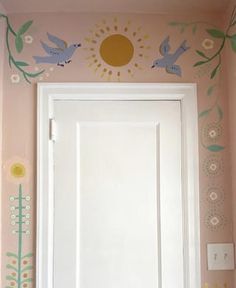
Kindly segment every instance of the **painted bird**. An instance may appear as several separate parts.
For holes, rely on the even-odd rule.
[[[82,45],[80,44],[73,44],[69,46],[68,45],[64,40],[62,40],[55,36],[48,33],[47,32],[48,39],[57,46],[55,47],[57,48],[50,47],[42,41],[41,42],[42,47],[49,56],[42,56],[44,57],[38,56],[33,56],[37,64],[43,63],[54,64],[64,67],[64,64],[67,64],[71,62],[71,58],[73,55],[76,49]]]
[[[165,68],[168,73],[175,74],[181,77],[182,73],[181,68],[180,66],[175,64],[179,57],[191,47],[189,47],[186,46],[186,41],[183,41],[183,42],[177,50],[173,54],[169,54],[170,49],[169,40],[169,35],[162,43],[160,47],[160,52],[163,57],[163,58],[155,60],[152,66],[152,68],[156,68],[154,67],[161,68]]]

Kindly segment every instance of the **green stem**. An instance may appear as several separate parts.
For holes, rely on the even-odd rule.
[[[31,83],[28,78],[29,77],[34,77],[36,74],[31,74],[27,72],[18,65],[16,60],[14,58],[11,52],[9,41],[10,33],[12,33],[16,38],[17,34],[12,27],[9,22],[9,18],[5,15],[4,14],[0,14],[0,18],[1,17],[5,18],[7,26],[6,33],[6,44],[8,55],[9,61],[9,65],[11,68],[11,63],[13,63],[16,69],[21,72],[25,80],[30,84],[32,84]],[[41,72],[37,73],[37,75],[39,75],[43,73],[44,71],[43,69]]]
[[[8,25],[6,32],[6,43],[7,49],[9,56],[9,64],[11,65],[12,62],[16,68],[22,73],[26,81],[30,84],[30,82],[26,76],[25,74],[27,73],[22,69],[22,68],[18,66],[13,56],[12,55],[10,48],[9,41],[9,32],[11,31]]]
[[[226,39],[232,37],[228,34],[232,26],[234,26],[233,23],[235,21],[236,13],[236,7],[234,7],[231,17],[230,21],[227,28],[223,39],[220,47],[218,51],[211,57],[209,57],[205,62],[204,60],[204,64],[208,63],[215,59],[218,55],[219,59],[219,61],[216,69],[218,69],[220,67],[221,63],[221,53],[224,48],[226,41]]]
[[[216,58],[218,55],[219,57],[224,47],[226,39],[226,38],[225,36],[220,47],[218,51],[211,57],[206,61],[205,60],[204,64],[211,62],[214,58]],[[221,60],[221,57],[220,58]]]
[[[230,23],[230,27],[234,26],[234,24],[233,24],[236,17],[236,6],[234,6],[231,16]]]
[[[18,234],[18,279],[17,284],[18,282],[18,288],[21,288],[21,273],[22,267],[21,269],[22,253],[22,232],[23,234],[22,225],[22,209],[23,211],[22,204],[22,186],[20,183],[19,188],[19,204],[18,208],[19,213],[18,217],[19,215]]]
[[[219,94],[218,92],[215,100],[213,104],[209,109],[209,113],[211,113],[218,105],[219,98]],[[200,142],[202,146],[206,149],[208,149],[207,145],[205,145],[203,138],[203,127],[201,130]],[[202,127],[206,121],[206,118],[203,122]],[[216,123],[218,124],[220,122],[220,118]]]

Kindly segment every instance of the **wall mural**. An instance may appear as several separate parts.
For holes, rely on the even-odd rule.
[[[74,44],[68,45],[64,40],[60,39],[57,37],[48,33],[47,34],[48,39],[57,47],[51,47],[46,44],[42,41],[41,42],[42,47],[44,50],[48,55],[43,57],[39,56],[32,56],[35,60],[36,64],[46,63],[49,64],[56,64],[59,66],[64,67],[65,64],[69,64],[72,60],[71,59],[76,49],[80,47],[82,45],[80,44]]]
[[[202,27],[212,27],[205,30],[209,36],[200,42],[201,48],[195,49],[196,53],[200,58],[198,62],[191,64],[196,71],[196,77],[206,77],[211,80],[206,91],[206,96],[211,104],[199,113],[200,129],[200,144],[208,153],[202,164],[202,170],[209,181],[208,185],[203,192],[203,198],[209,209],[204,216],[205,227],[213,232],[225,227],[227,220],[221,211],[225,198],[225,188],[218,185],[215,180],[222,176],[224,172],[224,163],[222,154],[226,148],[221,143],[224,133],[222,122],[224,117],[223,110],[220,104],[220,97],[217,78],[221,69],[222,57],[226,42],[230,42],[232,50],[236,53],[236,35],[231,31],[236,25],[236,8],[234,8],[227,29],[223,31],[211,23],[203,22],[169,22],[170,27],[177,28],[181,35],[190,28],[194,37]],[[68,45],[65,41],[57,36],[47,33],[47,37],[50,43],[40,42],[46,55],[38,56],[32,56],[36,64],[48,64],[63,67],[71,62],[74,54],[81,45],[87,54],[88,68],[92,69],[99,77],[107,81],[120,81],[128,76],[133,77],[136,71],[144,69],[149,61],[149,55],[152,48],[149,43],[149,36],[143,31],[142,27],[134,27],[130,21],[121,24],[116,17],[111,20],[103,20],[95,25],[89,32],[84,44],[77,43]],[[7,288],[27,288],[33,280],[32,275],[33,266],[32,261],[33,253],[23,253],[24,238],[31,233],[27,227],[30,223],[30,197],[24,194],[24,182],[30,178],[26,160],[14,159],[8,162],[5,166],[9,180],[13,181],[17,186],[17,193],[8,197],[12,204],[10,208],[11,225],[15,228],[11,231],[17,240],[17,250],[6,253],[9,261],[6,267],[9,272],[6,277],[8,284]],[[32,73],[27,70],[32,68],[28,63],[18,58],[24,47],[24,43],[30,44],[33,40],[32,36],[26,34],[34,21],[25,21],[18,30],[14,30],[7,16],[0,13],[0,18],[6,22],[6,48],[9,65],[18,74],[13,74],[11,78],[12,83],[19,83],[19,73],[29,85],[31,80],[41,76],[45,71],[35,67],[36,72]],[[171,53],[171,40],[168,35],[160,45],[160,53],[162,57],[158,57],[147,69],[160,68],[179,77],[182,75],[182,68],[178,63],[179,58],[190,49],[187,44],[187,40],[180,39],[181,45]],[[222,286],[216,284],[212,285],[205,283],[202,288],[229,288],[226,283]],[[10,38],[14,39],[14,47],[11,46]],[[209,53],[215,49],[216,53]],[[50,67],[50,72],[55,68]]]
[[[197,54],[201,57],[201,61],[198,62],[194,64],[194,67],[204,65],[210,62],[216,61],[216,65],[212,71],[209,78],[213,79],[217,74],[221,68],[222,60],[222,53],[226,43],[226,41],[230,41],[232,49],[236,54],[236,34],[232,35],[231,33],[231,29],[236,26],[236,10],[234,9],[229,22],[228,26],[225,31],[223,31],[219,29],[206,29],[206,31],[209,35],[215,39],[220,39],[221,41],[219,48],[213,55],[206,55],[203,51],[197,50],[196,51]],[[209,39],[205,39],[203,43],[203,47],[206,49],[209,49],[213,48],[214,42],[213,40]]]
[[[10,43],[10,37],[11,35],[14,39],[15,43],[15,48],[19,55],[21,53],[24,47],[24,44],[23,37],[30,27],[32,25],[33,21],[32,20],[25,22],[16,32],[13,28],[10,23],[8,16],[4,15],[5,14],[0,13],[0,18],[4,19],[6,23],[6,44],[8,56],[8,62],[10,67],[14,66],[14,67],[24,78],[28,83],[31,83],[30,78],[35,78],[42,74],[44,70],[34,73],[26,71],[26,67],[30,66],[27,62],[20,60],[16,60],[15,56],[13,54],[12,49]],[[12,80],[14,81],[12,82],[18,82],[19,78],[18,74],[13,74],[14,76]],[[33,39],[29,36],[25,38],[25,42],[29,42]]]
[[[211,83],[206,92],[208,98],[212,103],[212,97],[216,97],[211,105],[199,113],[199,120],[201,120],[200,142],[202,147],[213,154],[208,155],[203,162],[202,167],[205,176],[209,178],[210,186],[206,189],[205,196],[208,200],[209,207],[204,217],[205,226],[212,231],[217,231],[224,228],[227,223],[226,217],[222,214],[221,209],[224,201],[220,200],[225,198],[224,189],[221,188],[217,189],[214,179],[221,177],[224,171],[223,155],[220,154],[226,148],[222,145],[218,143],[223,139],[222,135],[224,132],[221,123],[223,119],[223,110],[219,103],[220,96],[218,90],[218,86],[217,82]],[[214,25],[206,22],[193,22],[189,23],[179,22],[173,22],[169,23],[170,26],[178,28],[181,34],[185,32],[187,28],[191,27],[194,36],[201,25],[213,27],[213,28],[204,29],[211,38],[207,38],[202,41],[201,46],[205,51],[198,49],[195,50],[197,55],[201,57],[200,61],[196,62],[193,66],[194,68],[206,66],[204,69],[200,69],[197,74],[198,77],[209,75],[210,80],[213,81],[221,70],[222,62],[222,54],[224,50],[226,42],[229,41],[232,51],[236,53],[236,34],[232,34],[232,30],[236,25],[236,7],[234,7],[232,14],[225,32]],[[219,42],[219,46],[214,53],[209,53],[216,45],[215,41]]]
[[[186,42],[185,40],[176,51],[172,54],[169,53],[170,49],[169,40],[169,35],[162,43],[160,47],[160,52],[163,57],[163,58],[155,60],[153,63],[152,68],[165,68],[166,72],[172,74],[176,74],[176,75],[181,77],[182,75],[182,71],[180,66],[175,64],[179,57],[189,49],[191,48],[189,47],[187,47]]]
[[[12,233],[17,236],[17,251],[9,252],[6,254],[8,258],[8,263],[6,267],[9,272],[6,278],[9,284],[6,288],[16,287],[19,288],[27,288],[29,283],[33,282],[33,277],[32,273],[33,267],[32,261],[33,253],[23,253],[24,236],[25,237],[31,233],[28,227],[30,224],[30,207],[29,203],[31,199],[30,196],[24,195],[23,188],[24,183],[29,180],[29,165],[27,165],[27,161],[21,159],[17,157],[7,162],[4,168],[5,168],[8,180],[14,183],[17,187],[17,193],[9,197],[10,203],[11,203],[10,210],[10,214],[11,224],[13,227]]]
[[[133,77],[136,71],[143,69],[143,59],[148,59],[148,53],[151,48],[148,43],[149,35],[143,32],[142,27],[133,27],[130,20],[126,24],[119,23],[119,19],[115,17],[112,22],[110,22],[104,19],[101,23],[97,23],[94,28],[90,31],[90,35],[84,39],[87,44],[84,49],[88,54],[87,59],[89,68],[93,69],[93,71],[101,77],[108,81],[114,80],[115,81],[122,81],[123,76],[129,76]]]

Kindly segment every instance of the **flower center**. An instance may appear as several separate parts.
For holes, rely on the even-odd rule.
[[[24,165],[20,163],[16,163],[12,165],[11,169],[11,173],[13,177],[17,178],[21,178],[25,176],[26,174],[26,170]]]

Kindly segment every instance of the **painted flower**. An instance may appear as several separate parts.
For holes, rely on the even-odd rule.
[[[211,123],[207,125],[204,129],[204,137],[210,142],[214,142],[214,143],[219,140],[219,139],[222,135],[222,129],[221,125],[220,125],[216,123]]]
[[[205,198],[208,203],[209,204],[215,206],[213,205],[218,205],[223,203],[225,199],[225,196],[224,189],[223,189],[220,187],[212,186],[208,188],[205,193],[206,193],[205,196],[207,198]]]
[[[30,35],[26,35],[24,38],[25,43],[28,44],[32,44],[33,42],[33,37]]]
[[[203,167],[205,172],[207,176],[217,176],[223,172],[223,162],[221,158],[216,156],[212,156],[208,158],[204,161]]]
[[[212,191],[209,195],[209,198],[212,199],[210,200],[214,202],[215,201],[218,199],[218,196],[216,192]]]
[[[213,211],[206,215],[205,222],[206,225],[210,230],[215,231],[219,230],[219,229],[224,227],[226,224],[226,220],[224,215],[222,215],[215,211]]]
[[[5,170],[7,175],[7,179],[11,182],[18,184],[21,184],[27,182],[29,179],[29,165],[27,160],[18,157],[14,157],[13,159],[8,160],[4,166],[4,170]]]
[[[12,74],[10,78],[12,83],[16,84],[20,82],[20,76],[17,74]]]
[[[217,216],[215,216],[211,218],[210,221],[213,226],[214,226],[218,225],[220,221],[219,220]]]
[[[209,50],[214,48],[214,41],[210,39],[204,39],[202,43],[202,47],[206,50]]]
[[[13,163],[11,167],[10,166],[11,171],[10,172],[13,177],[18,178],[24,178],[24,177],[26,174],[26,170],[24,164],[20,163]]]

